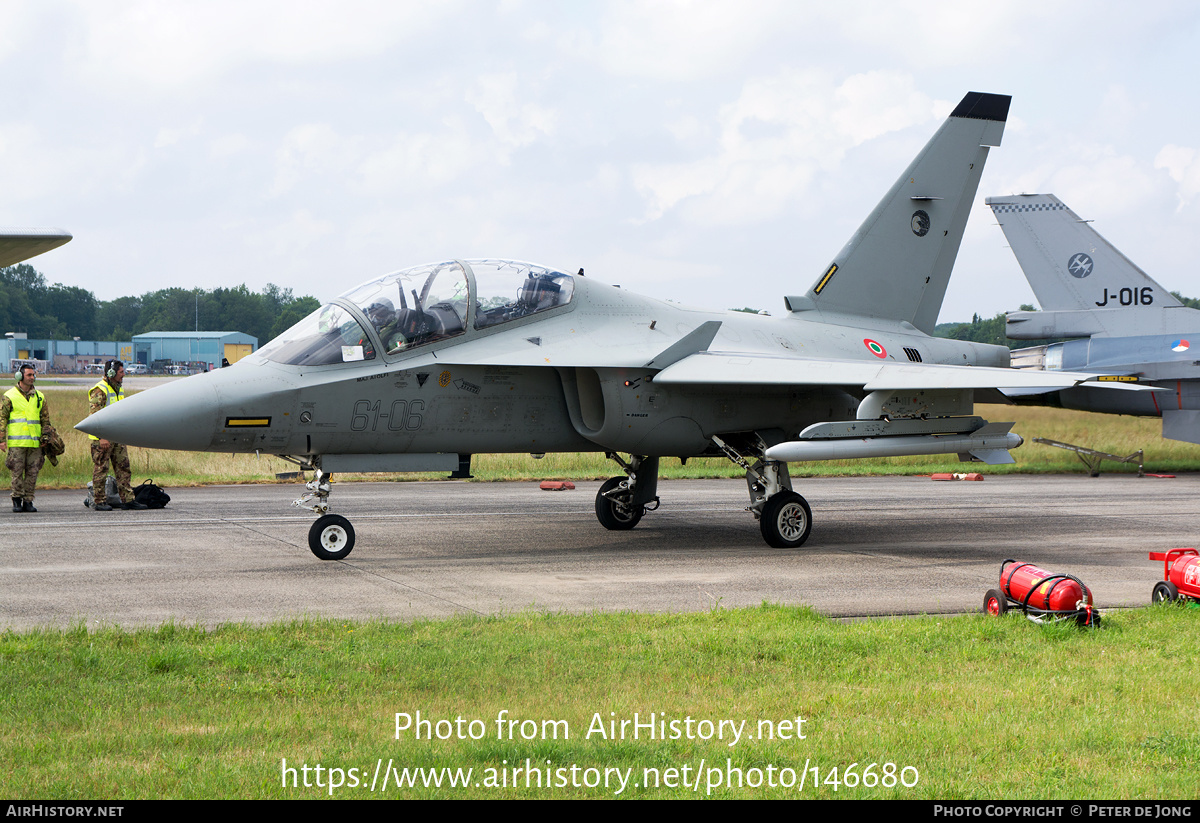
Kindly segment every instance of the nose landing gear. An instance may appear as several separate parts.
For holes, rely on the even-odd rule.
[[[352,551],[355,541],[355,532],[349,521],[344,516],[333,514],[326,514],[315,521],[310,528],[308,537],[310,549],[317,558],[324,560],[342,560]]]
[[[319,466],[319,458],[314,457],[305,463],[299,463],[304,468],[312,468],[315,473],[314,479],[306,484],[306,493],[294,501],[292,505],[312,511],[321,515],[310,527],[308,539],[310,549],[317,558],[324,560],[341,560],[349,555],[355,545],[355,531],[348,519],[343,516],[329,513],[329,497],[331,490],[332,474],[324,472]]]

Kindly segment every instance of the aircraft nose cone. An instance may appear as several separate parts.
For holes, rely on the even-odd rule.
[[[199,451],[210,448],[216,431],[220,412],[218,396],[212,382],[199,375],[167,383],[126,398],[90,416],[76,425],[77,429],[100,438],[127,445],[150,448]]]

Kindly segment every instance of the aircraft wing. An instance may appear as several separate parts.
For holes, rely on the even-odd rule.
[[[52,228],[8,228],[0,227],[0,267],[11,266],[65,244],[72,239],[72,235],[60,229]]]
[[[865,390],[990,389],[1043,392],[1072,387],[1095,379],[1098,375],[1060,371],[1036,371],[993,367],[884,362],[875,363],[858,360],[823,360],[766,356],[759,354],[718,353],[706,352],[691,355],[668,367],[654,377],[655,384],[782,385],[825,385],[860,386]]]

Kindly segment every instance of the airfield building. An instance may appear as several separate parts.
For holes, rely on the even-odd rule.
[[[133,336],[132,342],[110,341],[31,339],[20,333],[7,332],[0,341],[0,363],[8,364],[10,373],[18,362],[32,362],[43,372],[80,373],[92,370],[109,359],[119,359],[131,365],[140,364],[148,368],[154,364],[166,362],[185,365],[190,372],[220,368],[223,358],[233,364],[258,348],[258,338],[240,332],[214,331],[210,332],[150,332]]]
[[[133,361],[149,365],[157,361],[169,360],[175,363],[205,365],[208,370],[220,367],[224,358],[232,364],[258,349],[258,338],[243,333],[228,331],[192,332],[148,332],[133,336]]]

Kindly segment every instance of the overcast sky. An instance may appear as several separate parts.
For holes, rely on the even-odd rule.
[[[1200,297],[1200,56],[1200,6],[1192,2],[702,2],[268,1],[0,0],[0,226],[58,226],[75,234],[71,244],[31,261],[52,282],[83,286],[105,300],[165,287],[281,286],[325,300],[387,271],[446,258],[492,256],[527,260],[706,308],[756,307],[782,313],[782,295],[805,292],[963,94],[972,90],[1013,95],[1003,146],[992,150],[941,315],[943,321],[990,315],[1034,300],[983,197],[1018,192],[1054,192],[1165,287]]]

